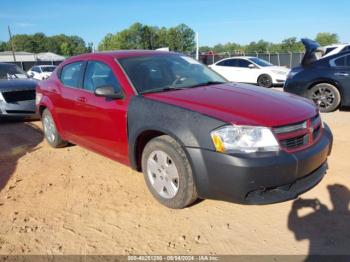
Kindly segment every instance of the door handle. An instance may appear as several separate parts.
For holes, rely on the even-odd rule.
[[[79,97],[78,96],[77,101],[82,102],[86,103],[84,102],[86,102],[86,98],[84,97]]]
[[[345,72],[337,72],[339,73],[335,73],[334,75],[339,76],[349,76],[349,74]]]

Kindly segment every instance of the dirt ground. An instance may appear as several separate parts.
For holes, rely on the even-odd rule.
[[[329,254],[350,253],[350,213],[349,209],[350,195],[350,112],[337,112],[323,115],[323,120],[330,125],[335,137],[333,153],[329,160],[330,168],[327,175],[317,187],[302,195],[300,200],[265,206],[246,206],[219,201],[205,200],[183,210],[170,210],[157,203],[148,191],[141,174],[133,171],[129,168],[77,146],[72,146],[61,149],[51,149],[43,139],[40,122],[20,122],[0,123],[0,254],[185,254]]]

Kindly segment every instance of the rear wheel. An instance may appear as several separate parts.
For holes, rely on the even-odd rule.
[[[331,112],[337,109],[341,101],[341,98],[339,90],[334,86],[330,84],[326,83],[322,83],[316,85],[310,89],[309,94],[309,99],[313,100],[315,103],[319,108],[321,112]]]
[[[194,202],[197,198],[197,193],[192,174],[192,169],[184,151],[180,145],[171,137],[165,135],[152,139],[146,146],[142,154],[142,168],[147,186],[154,197],[162,204],[170,208],[183,208]]]
[[[52,147],[57,148],[66,146],[68,143],[62,139],[57,130],[51,114],[48,109],[45,109],[42,114],[42,122],[45,138],[46,140]]]
[[[264,74],[260,76],[259,77],[257,81],[258,86],[260,86],[268,88],[272,87],[273,84],[271,76],[267,74]]]

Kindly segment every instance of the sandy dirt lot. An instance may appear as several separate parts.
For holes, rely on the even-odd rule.
[[[157,203],[148,191],[141,174],[133,171],[129,168],[77,146],[72,146],[61,149],[51,149],[43,139],[40,122],[21,123],[21,122],[0,123],[0,254],[297,254],[350,253],[350,213],[349,209],[350,195],[350,112],[336,112],[329,114],[323,114],[323,118],[331,127],[335,137],[333,153],[329,160],[330,169],[322,182],[312,190],[302,195],[300,200],[265,206],[245,206],[219,201],[205,200],[183,210],[170,210]]]

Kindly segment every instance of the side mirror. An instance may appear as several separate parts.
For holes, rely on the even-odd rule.
[[[34,77],[34,73],[32,71],[29,75],[29,77],[33,78]]]
[[[249,64],[248,67],[251,69],[253,69],[257,67],[253,64]]]
[[[94,92],[96,96],[104,97],[114,99],[122,99],[123,97],[123,96],[122,92],[115,92],[113,86],[102,86],[97,88],[96,88],[95,92]]]

